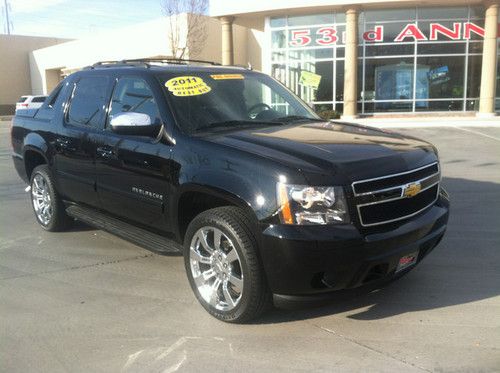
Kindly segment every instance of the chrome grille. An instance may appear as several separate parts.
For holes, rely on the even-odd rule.
[[[438,162],[436,162],[425,166],[405,172],[369,179],[352,182],[354,197],[361,225],[366,227],[389,223],[405,219],[415,215],[433,205],[437,199],[439,194],[440,171]]]

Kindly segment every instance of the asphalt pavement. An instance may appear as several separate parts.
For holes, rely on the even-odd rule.
[[[0,121],[0,372],[187,372],[266,371],[405,372],[500,372],[500,128],[461,127],[405,129],[401,131],[432,141],[438,147],[442,163],[443,183],[451,194],[452,208],[448,231],[442,243],[409,275],[377,292],[335,301],[323,307],[290,311],[274,310],[251,325],[231,325],[220,322],[208,315],[196,301],[188,285],[181,257],[160,256],[105,232],[78,224],[70,232],[48,233],[37,227],[25,188],[12,166],[8,123]]]

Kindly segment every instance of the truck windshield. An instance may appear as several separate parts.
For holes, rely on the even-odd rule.
[[[162,76],[161,80],[178,123],[186,133],[192,134],[224,128],[233,129],[239,129],[245,126],[260,125],[276,125],[301,120],[319,120],[318,116],[305,104],[292,93],[267,75],[253,72],[231,73],[202,72],[193,71],[183,74],[171,74]]]

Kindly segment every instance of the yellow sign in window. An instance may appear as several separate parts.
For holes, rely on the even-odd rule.
[[[172,94],[176,96],[193,96],[205,94],[211,91],[211,87],[208,86],[200,77],[190,76],[181,76],[170,79],[164,84]]]
[[[299,82],[301,85],[314,88],[314,89],[318,89],[322,76],[308,71],[301,71]]]

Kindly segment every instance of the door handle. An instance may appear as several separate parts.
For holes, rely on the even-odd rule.
[[[114,158],[116,154],[115,153],[113,149],[106,147],[99,147],[95,150],[97,151],[97,155],[103,158],[107,159]]]

